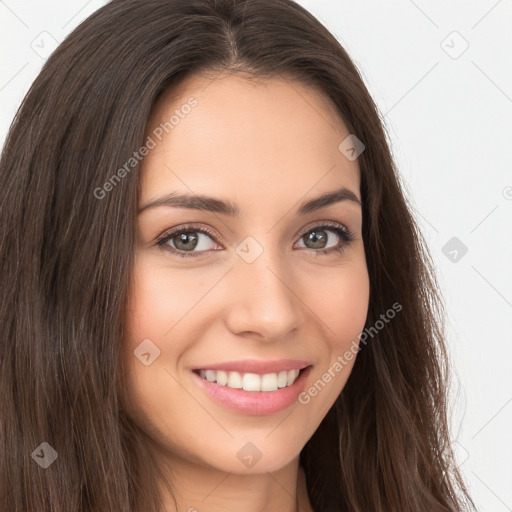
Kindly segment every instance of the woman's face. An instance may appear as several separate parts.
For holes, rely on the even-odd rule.
[[[239,75],[189,78],[160,99],[149,122],[146,143],[147,154],[142,161],[136,256],[127,321],[128,335],[123,356],[129,381],[130,413],[155,441],[166,458],[237,473],[277,471],[296,458],[342,390],[355,361],[346,352],[356,353],[359,333],[363,330],[369,301],[369,283],[363,243],[359,168],[356,159],[346,157],[338,147],[350,134],[325,97],[303,85],[282,80],[250,81]],[[335,199],[315,202],[318,197],[342,191]]]

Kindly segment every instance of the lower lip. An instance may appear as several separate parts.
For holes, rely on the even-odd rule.
[[[303,390],[312,366],[310,366],[300,372],[298,377],[291,386],[268,392],[246,391],[242,389],[234,389],[227,386],[222,386],[202,378],[193,371],[192,374],[209,396],[215,401],[226,408],[243,414],[260,415],[266,415],[275,413],[283,410],[289,407],[297,400],[298,396]]]

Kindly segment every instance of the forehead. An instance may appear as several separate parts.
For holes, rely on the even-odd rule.
[[[156,104],[147,127],[147,135],[154,140],[155,146],[144,159],[141,165],[142,193],[144,200],[175,189],[235,197],[243,201],[261,201],[263,195],[276,194],[285,201],[297,201],[312,187],[317,191],[328,190],[340,185],[349,187],[359,196],[359,169],[356,161],[349,161],[337,147],[350,134],[331,101],[315,89],[296,81],[285,79],[250,79],[241,75],[192,75],[163,95]]]

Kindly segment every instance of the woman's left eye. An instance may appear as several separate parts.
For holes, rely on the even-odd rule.
[[[304,241],[311,245],[305,247],[308,249],[312,249],[315,253],[322,254],[326,254],[332,251],[337,251],[342,252],[354,239],[353,235],[346,227],[339,224],[324,224],[310,229],[301,236],[300,241],[306,240]],[[340,240],[332,246],[333,238],[335,243],[337,238]],[[335,236],[332,236],[333,232]]]
[[[183,258],[190,257],[197,257],[210,250],[220,250],[215,247],[215,235],[209,230],[204,228],[190,227],[183,227],[170,232],[166,233],[158,239],[156,245],[165,250],[173,254]],[[310,249],[316,254],[324,255],[334,251],[342,252],[354,239],[353,235],[345,226],[336,223],[334,224],[324,224],[310,228],[300,236],[299,242],[303,242],[302,248]]]

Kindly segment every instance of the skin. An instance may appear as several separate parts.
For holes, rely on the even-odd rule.
[[[179,510],[218,512],[241,510],[248,512],[311,510],[299,454],[345,385],[356,358],[352,359],[307,405],[298,402],[278,413],[258,416],[231,411],[213,401],[194,380],[191,370],[203,364],[245,359],[271,360],[288,358],[308,361],[313,365],[305,390],[318,380],[349,347],[363,330],[368,308],[369,282],[362,236],[362,211],[359,203],[345,200],[301,216],[296,213],[300,203],[345,186],[361,200],[359,163],[346,159],[337,146],[350,134],[328,99],[312,88],[285,79],[249,80],[242,75],[224,74],[191,76],[160,98],[148,125],[147,136],[193,96],[198,103],[149,153],[141,163],[139,208],[171,192],[205,194],[238,204],[239,216],[166,206],[147,208],[138,216],[138,238],[127,319],[128,336],[123,351],[132,400],[130,414],[150,436],[162,462],[174,468],[171,479]],[[215,239],[196,232],[202,245],[191,252],[205,251],[197,258],[181,258],[156,245],[158,236],[189,223],[214,230]],[[344,250],[320,255],[303,234],[326,221],[342,224],[352,232],[354,239],[349,245],[333,231],[324,232],[329,247],[343,243]],[[147,367],[133,353],[144,339],[151,339],[161,354]],[[264,250],[250,265],[235,250],[250,235]],[[249,441],[262,453],[261,459],[250,468],[241,463],[236,453]],[[176,236],[167,246],[176,247],[180,240]],[[177,510],[169,497],[166,510]]]

